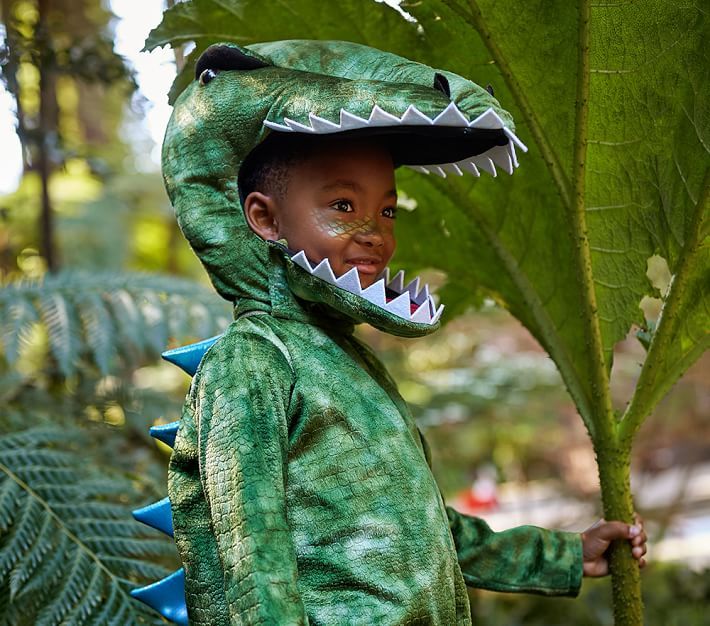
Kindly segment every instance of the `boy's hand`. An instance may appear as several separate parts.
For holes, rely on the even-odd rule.
[[[643,519],[635,513],[635,524],[631,526],[625,523],[617,521],[607,522],[601,519],[581,534],[583,547],[583,572],[586,577],[600,577],[609,574],[609,567],[605,554],[611,542],[615,540],[628,539],[632,547],[632,556],[638,560],[639,567],[643,568],[646,562],[643,556],[646,552],[646,535],[643,525]]]

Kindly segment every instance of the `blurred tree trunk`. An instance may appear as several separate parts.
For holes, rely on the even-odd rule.
[[[83,160],[91,173],[101,178],[121,169],[130,150],[124,145],[119,133],[125,103],[135,88],[131,70],[114,50],[110,27],[111,14],[101,0],[0,0],[0,8],[6,36],[0,51],[3,58],[0,71],[3,81],[15,100],[17,116],[17,135],[21,142],[24,173],[36,173],[40,181],[38,218],[34,232],[12,245],[7,257],[14,260],[25,247],[38,248],[49,272],[59,269],[61,247],[56,230],[56,198],[52,198],[50,183],[54,173],[69,159]]]
[[[178,252],[179,248],[182,243],[182,235],[176,220],[171,213],[168,219],[169,237],[167,251],[167,271],[174,274],[179,274]],[[181,72],[185,64],[185,56],[183,50],[183,46],[174,46],[173,49],[177,74]],[[166,8],[171,9],[175,4],[175,0],[166,0]]]
[[[56,78],[54,66],[54,57],[49,24],[51,7],[51,0],[38,0],[38,19],[35,34],[37,49],[39,53],[38,62],[40,95],[39,112],[39,123],[36,136],[37,162],[41,183],[40,251],[46,262],[48,272],[55,272],[58,268],[58,261],[54,241],[54,215],[49,190],[49,184],[54,165],[52,157],[57,137],[58,109],[56,97]]]

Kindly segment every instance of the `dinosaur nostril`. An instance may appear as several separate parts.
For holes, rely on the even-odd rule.
[[[491,96],[495,97],[494,90],[491,84],[487,84],[486,89],[486,90]]]
[[[451,94],[450,86],[448,80],[444,75],[437,72],[434,77],[433,87],[443,93],[450,98]]]

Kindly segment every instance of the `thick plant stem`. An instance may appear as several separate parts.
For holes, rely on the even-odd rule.
[[[605,519],[610,520],[620,520],[632,523],[634,510],[630,484],[630,448],[618,446],[611,442],[600,442],[595,445],[596,449]],[[629,543],[625,541],[617,541],[612,545],[609,559],[612,581],[614,620],[615,626],[643,626],[643,609],[639,568],[636,560],[632,557]]]

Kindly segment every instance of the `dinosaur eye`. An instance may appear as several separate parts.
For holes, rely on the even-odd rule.
[[[218,73],[213,70],[208,68],[201,73],[199,77],[199,81],[200,85],[204,86],[208,84],[211,80],[215,78]]]

